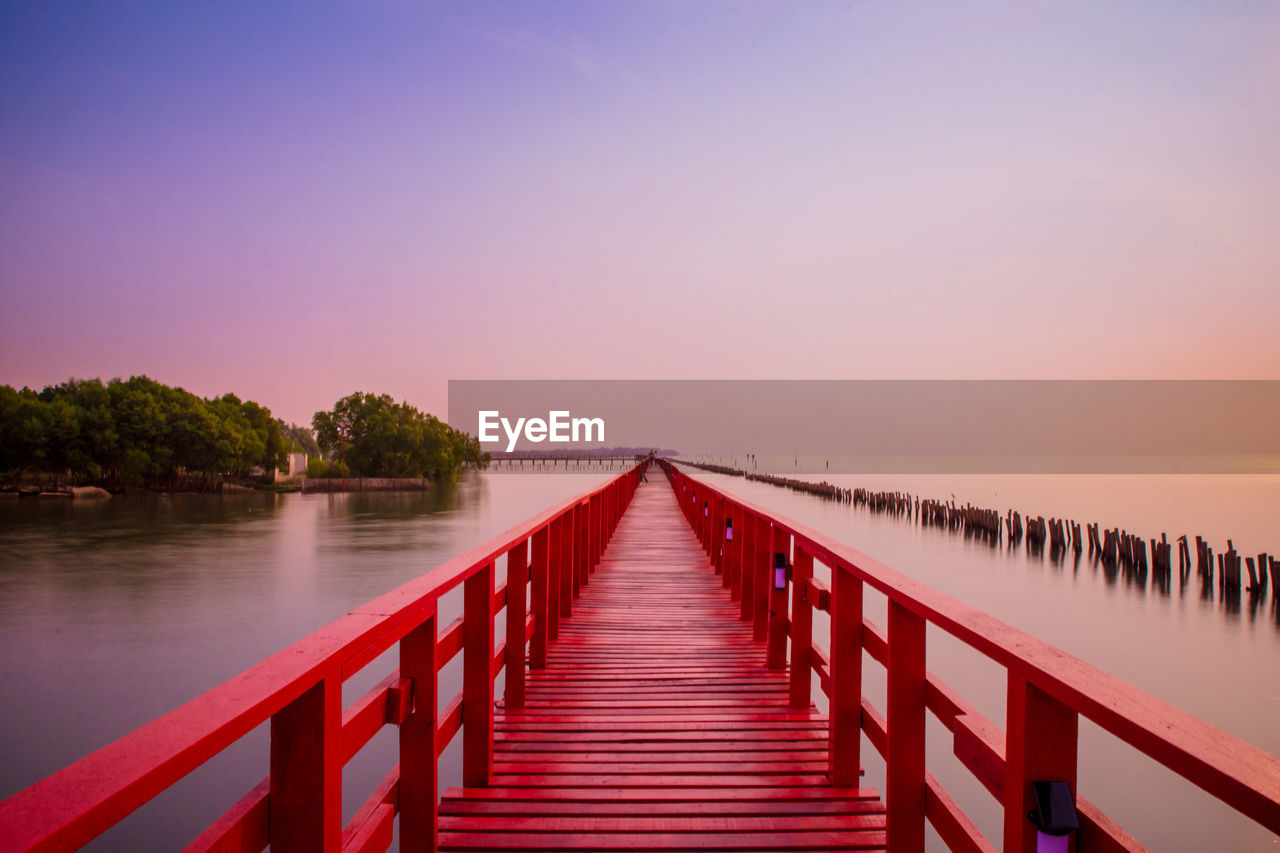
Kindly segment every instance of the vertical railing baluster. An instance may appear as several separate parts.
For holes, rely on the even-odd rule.
[[[793,564],[790,648],[789,696],[791,708],[806,709],[811,705],[812,641],[812,615],[813,607],[806,594],[807,581],[813,576],[813,558],[797,539]]]
[[[603,500],[602,494],[593,496],[589,503],[591,542],[589,571],[594,571],[602,552],[602,528],[601,524]]]
[[[270,801],[271,807],[270,844],[273,851],[317,851],[336,853],[340,847],[342,824],[342,756],[341,751],[342,681],[340,671],[334,670],[270,718]]]
[[[887,703],[886,796],[888,841],[895,851],[924,851],[926,790],[925,777],[925,619],[896,601],[889,600],[887,640]]]
[[[528,540],[522,540],[508,551],[507,558],[506,630],[504,660],[505,675],[504,692],[504,703],[508,708],[523,708],[525,696],[525,650],[528,567],[527,560]]]
[[[740,620],[748,623],[753,620],[755,565],[755,554],[757,547],[757,527],[754,515],[744,509],[742,516],[743,551],[741,557],[739,574]]]
[[[575,551],[573,551],[573,532],[581,523],[581,516],[566,514],[564,518],[564,560],[561,565],[561,603],[559,616],[563,620],[573,615],[573,601],[582,583],[582,573],[579,560],[575,560]]]
[[[609,488],[605,496],[605,500],[601,520],[601,559],[611,537],[613,528],[613,521],[615,489]]]
[[[785,669],[786,663],[788,638],[786,625],[788,605],[785,572],[781,590],[778,586],[775,576],[776,570],[773,555],[782,554],[784,565],[789,565],[791,560],[791,534],[780,527],[776,525],[773,529],[768,589],[768,631],[766,661],[766,667],[773,669]]]
[[[494,653],[494,619],[493,615],[494,577],[494,563],[489,563],[464,581],[463,650],[463,784],[467,786],[486,786],[493,774],[494,683],[492,672]]]
[[[753,568],[753,640],[766,641],[768,634],[769,605],[772,586],[770,575],[773,557],[772,546],[772,525],[769,519],[763,516],[756,516],[757,531],[755,539],[755,564]]]
[[[736,568],[737,558],[741,545],[740,536],[742,532],[739,526],[736,509],[732,502],[726,499],[724,512],[726,524],[731,523],[734,530],[734,540],[724,540],[725,554],[722,582],[723,586],[729,589],[731,593],[731,600],[736,600],[737,596],[736,580]],[[726,531],[722,530],[721,537],[725,536]]]
[[[703,508],[701,508],[701,516],[703,516],[703,551],[707,552],[707,557],[709,561],[712,556],[712,543],[715,541],[712,538],[712,504],[716,499],[716,493],[708,490],[707,499],[703,503]]]
[[[436,610],[432,603],[430,616],[400,640],[400,670],[403,677],[411,680],[413,693],[412,711],[399,727],[399,757],[400,763],[399,800],[400,823],[399,830],[401,850],[436,851],[438,842],[437,815],[438,773],[435,746],[437,724],[437,661]]]
[[[565,552],[572,528],[572,511],[563,513],[551,522],[547,578],[547,639],[549,644],[558,638],[560,616],[561,586],[565,581]]]
[[[581,571],[580,561],[572,560],[572,554],[567,549],[565,560],[566,573],[564,576],[569,582],[567,590],[562,590],[562,616],[571,616],[573,600],[577,598],[580,593],[580,588],[585,582],[585,573]],[[575,525],[580,522],[575,520]]]
[[[829,686],[830,696],[829,725],[829,776],[833,785],[840,787],[857,787],[860,780],[861,711],[863,640],[863,581],[838,563],[831,566],[832,584],[829,616],[831,629]]]
[[[530,669],[544,669],[547,664],[548,630],[548,567],[551,531],[556,522],[552,521],[538,529],[533,536],[533,548],[530,562],[531,602],[534,614],[534,632],[530,647]]]
[[[577,560],[575,564],[579,573],[584,574],[589,573],[591,566],[591,536],[589,506],[587,500],[578,505],[575,527],[577,538]]]
[[[733,511],[735,530],[735,542],[732,554],[733,562],[731,588],[731,599],[737,601],[742,600],[742,577],[744,573],[744,567],[749,557],[748,538],[748,523],[745,509],[735,504]]]
[[[1074,797],[1077,792],[1078,713],[1026,680],[1010,672],[1008,677],[1005,787],[1004,850],[1035,850],[1035,829],[1026,816],[1034,805],[1031,788],[1032,781],[1066,781]]]
[[[713,508],[711,528],[712,561],[715,573],[719,575],[723,574],[724,566],[724,498],[720,494],[716,494],[713,501]]]

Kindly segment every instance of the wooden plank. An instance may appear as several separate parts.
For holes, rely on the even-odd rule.
[[[751,850],[770,851],[793,850],[872,850],[885,848],[885,832],[878,830],[831,832],[779,833],[602,833],[598,834],[568,833],[539,833],[519,834],[495,832],[457,833],[441,834],[441,850],[538,851],[616,851]]]
[[[263,780],[213,824],[184,849],[183,853],[261,853],[269,843],[268,806],[270,778]]]
[[[527,556],[528,542],[522,541],[512,548],[507,554],[507,579],[506,588],[510,591],[506,604],[506,637],[504,645],[506,675],[504,682],[504,705],[513,708],[522,706],[525,700],[526,670],[525,640],[528,567]]]
[[[271,718],[270,775],[270,842],[274,851],[310,851],[321,853],[338,853],[341,837],[341,674],[336,672],[314,686]]]
[[[893,838],[894,850],[907,852],[924,850],[926,798],[925,761],[925,620],[897,602],[890,601],[887,679],[887,711],[886,798],[889,820],[889,833]],[[1011,850],[1026,848],[1006,847]]]
[[[655,484],[640,487],[628,512],[615,520],[607,501],[581,506],[572,541],[596,565],[546,651],[546,667],[528,673],[523,707],[507,707],[494,716],[493,769],[487,784],[446,791],[440,805],[440,849],[477,850],[750,849],[884,849],[887,815],[874,790],[830,785],[827,720],[806,701],[803,708],[792,708],[788,672],[766,667],[766,648],[752,640],[758,603],[769,604],[770,541],[762,539],[757,564],[742,573],[751,580],[746,623],[722,582],[734,563],[732,552],[715,571],[722,519],[702,515],[702,503],[691,504],[688,521],[669,490]],[[791,621],[781,612],[780,630],[791,630]],[[771,535],[767,521],[757,535]]]
[[[946,595],[866,555],[794,521],[774,516],[824,564],[843,568],[1016,675],[1020,676],[1136,749],[1144,753],[1273,832],[1280,832],[1280,758],[1230,735],[1046,643]],[[701,482],[677,472],[688,488],[706,489]],[[743,500],[744,513],[764,513],[761,509]]]
[[[794,798],[747,801],[729,801],[712,799],[654,802],[594,802],[579,800],[494,800],[457,798],[444,801],[441,807],[441,815],[468,814],[507,815],[519,817],[537,815],[580,816],[626,816],[640,814],[648,816],[696,816],[831,815],[838,816],[876,814],[883,816],[885,809],[878,799],[847,800]]]
[[[830,706],[830,779],[836,785],[850,785],[857,783],[860,766],[860,714],[862,701],[863,583],[849,572],[834,568],[831,598],[830,640],[831,660],[828,665]],[[813,656],[820,662],[822,656],[818,653]]]
[[[1068,783],[1074,796],[1077,792],[1077,760],[1078,714],[1052,697],[1012,672],[1008,676],[1006,753],[1004,791],[1005,818],[1004,827],[1004,850],[1029,849],[1035,846],[1035,829],[1026,816],[1034,806],[1030,783],[1039,780],[1064,781]]]
[[[73,849],[81,847],[296,700],[334,672],[343,679],[422,622],[424,611],[499,555],[583,498],[579,495],[550,508],[358,608],[209,691],[0,803],[0,835],[11,848]]]
[[[400,800],[400,768],[398,764],[375,790],[354,816],[342,834],[342,853],[380,853],[388,848],[393,840],[394,828],[393,824]],[[412,849],[431,850],[435,847],[415,845]],[[408,844],[402,835],[402,844]],[[433,836],[430,844],[436,843]]]
[[[984,837],[931,773],[926,773],[926,786],[927,792],[926,815],[949,851],[958,851],[958,853],[997,853],[996,848]]]
[[[877,791],[869,788],[840,788],[832,786],[794,786],[783,785],[742,788],[707,787],[701,788],[643,787],[627,789],[615,789],[600,787],[570,787],[550,785],[534,789],[506,788],[500,782],[485,788],[450,788],[444,794],[444,800],[555,801],[651,803],[684,802],[732,802],[775,803],[781,801],[879,801]]]
[[[400,645],[401,672],[413,682],[413,711],[399,727],[400,780],[398,798],[402,812],[400,834],[403,849],[434,850],[437,838],[434,806],[437,798],[438,786],[437,757],[439,753],[437,725],[438,681],[438,645],[435,640],[436,620],[434,614],[403,639]]]
[[[509,817],[500,823],[501,832],[545,832],[618,833],[665,832],[695,833],[767,832],[771,833],[884,829],[886,820],[883,813],[866,814],[782,815],[688,816],[635,814],[615,816],[575,816],[525,815]],[[441,831],[484,831],[496,828],[491,814],[441,817]]]
[[[441,754],[461,728],[463,721],[462,709],[463,701],[463,696],[460,691],[439,716],[436,733],[435,750],[437,758]]]

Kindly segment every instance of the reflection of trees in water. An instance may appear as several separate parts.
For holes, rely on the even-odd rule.
[[[286,495],[270,493],[229,495],[188,494],[180,495],[136,495],[99,500],[22,500],[0,512],[0,552],[11,551],[14,559],[20,559],[24,548],[64,550],[75,553],[175,543],[190,539],[206,541],[213,535],[260,535],[266,532],[261,523],[272,519]]]
[[[455,535],[454,519],[473,518],[483,513],[489,502],[488,484],[484,476],[468,471],[455,482],[434,483],[427,492],[357,492],[305,496],[303,500],[322,502],[317,542],[323,548],[353,552],[400,552],[422,550],[425,558],[434,547],[447,545]],[[423,572],[432,566],[424,563]]]
[[[306,500],[325,500],[324,517],[332,519],[375,517],[387,520],[409,520],[431,515],[465,509],[471,506],[476,492],[484,489],[483,484],[478,487],[472,481],[483,483],[483,477],[464,477],[457,483],[433,483],[427,491],[330,493],[305,497]]]

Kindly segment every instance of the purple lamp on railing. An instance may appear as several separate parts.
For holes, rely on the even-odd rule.
[[[773,588],[776,590],[785,590],[790,571],[790,567],[787,563],[786,554],[781,552],[774,553],[774,577]]]
[[[725,540],[729,542],[733,540],[733,518],[725,518]]]
[[[1069,833],[1079,828],[1078,818],[1069,784],[1065,781],[1036,781],[1032,783],[1035,808],[1028,814],[1028,818],[1037,828],[1037,853],[1066,853],[1069,849]]]

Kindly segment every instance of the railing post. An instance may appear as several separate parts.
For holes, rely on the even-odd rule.
[[[537,530],[533,536],[533,548],[530,564],[532,605],[534,614],[534,632],[530,647],[530,669],[544,669],[547,664],[548,626],[548,567],[551,532],[555,524],[553,520]]]
[[[581,536],[582,558],[579,563],[579,571],[582,576],[588,574],[594,566],[594,550],[596,538],[596,531],[594,527],[594,520],[596,502],[594,498],[589,498],[581,504],[581,518],[582,532]]]
[[[1007,851],[1031,851],[1035,849],[1035,828],[1026,816],[1034,805],[1030,784],[1035,781],[1066,781],[1074,796],[1077,792],[1077,761],[1078,713],[1011,671],[1008,676],[1006,758],[1004,797],[1005,812],[1003,849]]]
[[[703,508],[701,508],[701,513],[703,524],[703,551],[707,552],[707,557],[709,561],[712,556],[712,503],[716,502],[716,493],[712,492],[707,492],[707,497],[703,502]]]
[[[525,697],[525,660],[526,614],[528,567],[527,560],[528,540],[522,540],[510,549],[507,555],[506,632],[504,660],[505,673],[504,702],[508,708],[523,708]]]
[[[755,573],[755,554],[757,546],[757,527],[754,516],[748,511],[744,510],[742,517],[742,529],[743,541],[739,573],[740,620],[746,622],[752,621],[754,601],[753,593]]]
[[[574,560],[571,548],[566,551],[565,567],[566,565],[567,574],[563,576],[568,580],[567,591],[562,589],[563,616],[569,616],[572,612],[572,603],[580,594],[580,588],[585,582],[586,575],[581,569],[581,560]],[[575,526],[581,523],[581,518],[574,521]]]
[[[583,545],[583,535],[585,512],[583,503],[578,503],[571,513],[565,515],[565,525],[563,541],[559,606],[561,618],[571,616],[573,595],[580,582],[583,561],[585,557]]]
[[[724,570],[724,498],[718,494],[713,498],[713,508],[710,535],[713,567],[716,574],[722,574]]]
[[[534,609],[534,637],[529,644],[529,670],[540,670],[547,666],[547,575],[548,549],[550,545],[550,530],[555,521],[549,521],[534,532],[534,549],[529,562],[530,584],[532,588],[530,595]]]
[[[886,795],[888,840],[895,851],[924,851],[926,790],[925,777],[925,620],[897,601],[890,600],[888,613]]]
[[[807,600],[806,593],[807,582],[813,575],[813,557],[796,541],[793,568],[791,618],[791,662],[789,676],[789,695],[791,707],[805,710],[811,705],[812,641],[812,604]]]
[[[727,527],[721,530],[720,535],[722,537],[724,550],[722,585],[731,591],[731,600],[736,599],[737,594],[734,581],[735,575],[735,566],[741,543],[740,538],[741,531],[738,527],[737,514],[733,505],[726,497],[724,504],[724,525],[732,523],[734,530],[734,540],[724,539]]]
[[[606,503],[606,514],[604,520],[604,534],[602,540],[602,545],[606,546],[612,537],[618,514],[619,491],[615,488],[611,487],[608,492],[608,499]]]
[[[753,640],[766,641],[768,634],[769,605],[772,585],[770,576],[772,560],[772,525],[768,518],[757,515],[756,522],[757,530],[755,538],[753,597],[752,611],[753,615]]]
[[[581,575],[589,574],[590,568],[590,550],[591,540],[589,522],[589,504],[585,501],[577,506],[574,524],[576,540],[576,557],[574,562],[575,570]]]
[[[590,539],[588,549],[589,560],[587,566],[587,573],[594,570],[599,557],[600,549],[600,511],[602,504],[602,496],[598,494],[588,500],[587,509],[587,520]]]
[[[412,680],[413,700],[412,711],[399,727],[400,779],[399,783],[400,841],[401,849],[433,851],[437,850],[437,805],[438,775],[435,745],[437,724],[437,698],[436,613],[434,603],[428,618],[400,640],[400,668],[402,677]]]
[[[748,544],[748,525],[745,512],[742,507],[735,505],[732,511],[735,529],[733,547],[731,553],[731,577],[730,584],[731,600],[740,601],[742,597],[742,576],[744,572],[744,566],[749,555]]]
[[[494,620],[492,611],[494,591],[494,565],[488,563],[464,582],[463,663],[463,785],[468,786],[486,786],[492,778],[494,725],[494,682],[492,671],[494,652]]]
[[[342,705],[340,671],[334,670],[270,718],[270,799],[272,818],[270,825],[270,845],[274,851],[318,851],[336,853],[340,848],[342,825],[342,760],[341,727]]]
[[[773,530],[770,565],[768,574],[769,604],[766,665],[769,669],[786,669],[787,644],[788,638],[786,626],[788,605],[787,598],[787,584],[785,580],[782,589],[778,590],[774,574],[775,570],[772,555],[783,554],[784,565],[791,565],[791,534],[776,525]]]
[[[861,709],[863,641],[863,582],[845,567],[835,563],[832,567],[832,585],[830,605],[831,640],[830,644],[829,776],[833,785],[839,787],[857,787],[860,781]]]
[[[568,550],[564,556],[564,565],[578,578],[588,573],[590,562],[588,551],[590,544],[590,536],[586,522],[588,515],[588,503],[584,501],[573,506],[572,518],[564,530],[564,541]]]
[[[564,567],[566,542],[571,531],[571,510],[560,515],[550,523],[550,539],[547,572],[547,643],[553,642],[558,638],[560,611],[560,587],[565,581],[565,572]]]

